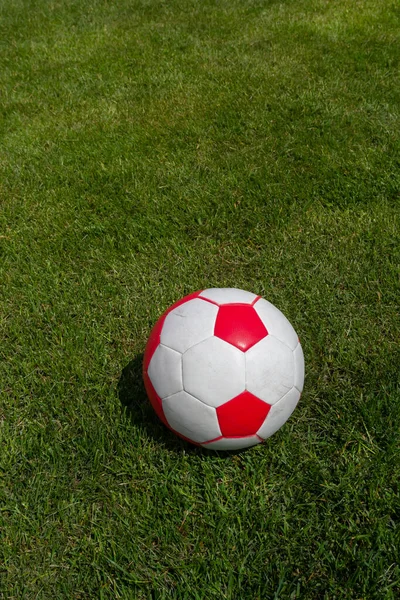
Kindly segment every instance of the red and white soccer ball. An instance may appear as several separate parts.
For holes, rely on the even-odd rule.
[[[196,292],[178,301],[164,313],[153,328],[145,350],[143,372],[146,391],[157,414],[163,423],[184,439],[213,450],[234,450],[258,444],[276,432],[287,420],[297,405],[303,388],[304,376],[304,357],[297,334],[288,320],[274,305],[254,294],[243,290],[230,288],[215,288]]]

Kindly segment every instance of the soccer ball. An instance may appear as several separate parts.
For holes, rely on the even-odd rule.
[[[162,315],[152,330],[144,355],[143,373],[146,390],[153,408],[163,423],[181,437],[190,442],[214,450],[234,450],[256,445],[272,435],[285,423],[297,405],[303,388],[304,376],[304,357],[297,334],[285,316],[270,302],[250,292],[232,288],[213,288],[193,293],[174,304]]]

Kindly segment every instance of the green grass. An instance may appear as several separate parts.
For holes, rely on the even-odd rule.
[[[168,0],[18,0],[3,0],[0,7],[1,386],[0,415],[0,599],[71,599],[294,600],[394,600],[400,596],[400,407],[399,376],[400,154],[399,7],[391,0]],[[300,405],[288,423],[265,444],[238,454],[217,454],[189,447],[160,425],[146,402],[140,376],[140,358],[152,325],[169,304],[195,289],[235,285],[265,296],[289,317],[302,339],[306,361],[305,389]]]

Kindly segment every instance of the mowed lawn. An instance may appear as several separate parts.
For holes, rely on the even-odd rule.
[[[400,324],[399,320],[400,212],[400,77],[400,9],[393,0],[3,0],[0,5],[1,395],[0,406],[0,599],[252,600],[394,600],[400,598]],[[141,380],[141,357],[150,331],[158,316],[179,297],[204,287],[240,287],[264,296],[285,312],[301,337],[306,361],[304,396],[289,422],[264,444],[239,453],[214,453],[190,446],[162,427],[148,405]]]

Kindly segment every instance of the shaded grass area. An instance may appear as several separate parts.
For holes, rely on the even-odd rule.
[[[399,85],[398,74],[399,10],[393,2],[212,1],[20,2],[4,1],[0,7],[0,90],[1,304],[0,499],[0,598],[255,598],[396,599],[400,592],[399,547],[399,403]],[[211,286],[236,286],[264,295],[288,316],[301,337],[306,359],[306,384],[301,403],[287,425],[263,445],[238,454],[215,454],[189,447],[160,426],[146,401],[140,375],[140,359],[151,326],[166,307],[185,293]]]

